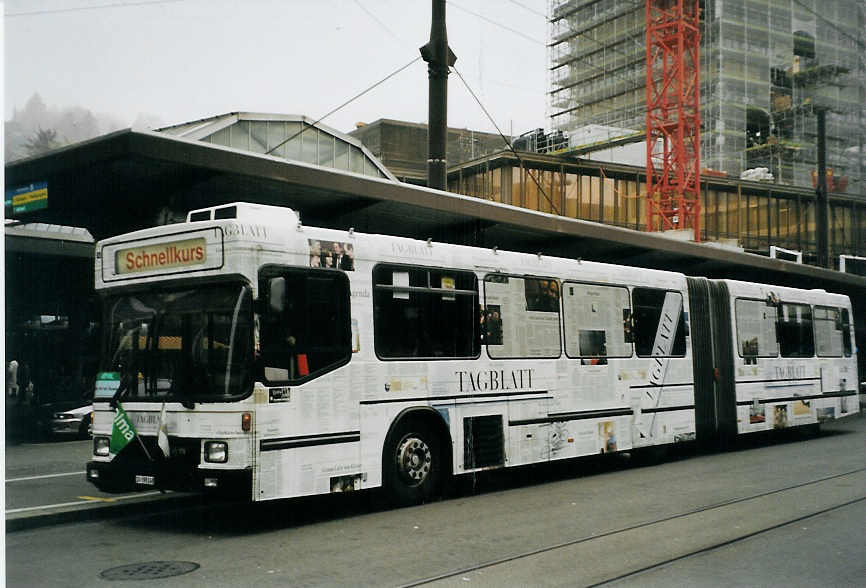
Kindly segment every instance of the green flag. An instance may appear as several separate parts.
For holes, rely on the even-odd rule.
[[[113,423],[109,452],[113,455],[117,455],[130,442],[136,437],[137,433],[131,420],[118,401],[116,413]]]

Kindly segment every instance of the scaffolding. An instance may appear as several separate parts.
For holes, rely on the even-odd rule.
[[[736,177],[749,168],[768,167],[776,183],[810,187],[817,164],[815,109],[827,110],[827,166],[833,169],[836,189],[863,195],[866,191],[863,141],[866,134],[866,4],[860,0],[715,0],[701,2],[701,160],[703,167]],[[550,0],[550,113],[552,128],[572,135],[589,125],[645,131],[645,21],[643,0]]]
[[[644,124],[645,20],[642,2],[631,0],[552,0],[550,10],[550,44],[551,78],[550,106],[552,129],[570,132],[591,124],[632,129],[642,129]]]

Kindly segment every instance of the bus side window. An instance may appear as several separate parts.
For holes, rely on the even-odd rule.
[[[686,352],[685,331],[682,296],[679,292],[637,287],[632,290],[635,349],[638,356],[647,357],[656,356],[683,357]]]
[[[485,276],[485,341],[489,357],[497,359],[538,358],[558,358],[561,354],[560,309],[560,283],[554,278],[497,274]]]
[[[812,357],[814,353],[814,343],[811,307],[807,304],[781,303],[781,312],[778,318],[779,324],[779,340],[781,357]]]
[[[380,264],[373,269],[374,291],[374,337],[376,354],[382,359],[423,358],[476,358],[480,351],[480,323],[477,278],[472,272],[427,267]]]
[[[815,306],[813,312],[813,323],[816,355],[820,357],[843,357],[844,335],[842,319],[838,308]]]
[[[778,355],[779,347],[776,334],[777,316],[777,307],[763,300],[738,298],[735,302],[736,330],[738,352],[745,360],[745,364],[756,364],[759,357],[774,357]]]
[[[843,308],[841,311],[841,324],[843,347],[845,357],[852,357],[851,329],[851,326],[848,309]]]
[[[342,272],[316,269],[282,268],[268,266],[262,270],[260,277],[261,307],[260,330],[261,362],[264,380],[269,383],[297,383],[319,375],[348,361],[351,356],[351,329],[348,280]]]
[[[572,358],[581,358],[582,362],[589,365],[606,364],[609,357],[628,357],[632,356],[631,311],[627,287],[567,282],[563,285],[563,298],[566,354]]]

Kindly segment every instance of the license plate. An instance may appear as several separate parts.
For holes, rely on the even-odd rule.
[[[136,484],[153,486],[155,483],[155,477],[151,475],[136,475],[135,480]]]

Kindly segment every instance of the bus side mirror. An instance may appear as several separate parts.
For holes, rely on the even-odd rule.
[[[268,305],[270,310],[275,313],[281,313],[285,310],[286,292],[286,281],[284,277],[276,277],[270,279],[268,283]]]

